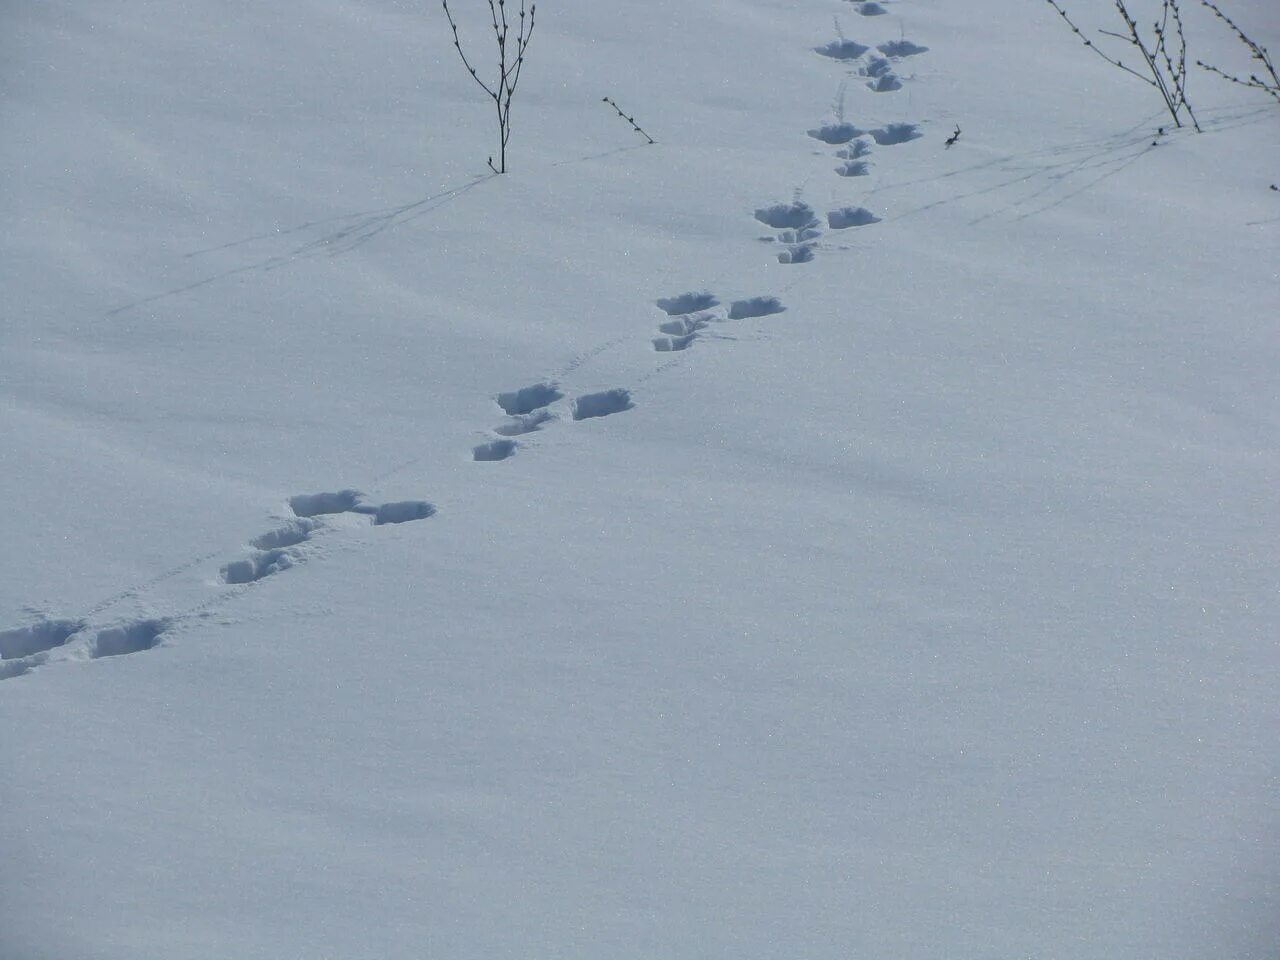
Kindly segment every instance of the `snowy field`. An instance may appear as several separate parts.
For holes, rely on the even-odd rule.
[[[486,170],[497,136],[493,106],[462,68],[436,0],[280,0],[276,2],[14,0],[0,5],[0,493],[6,505],[0,553],[0,960],[550,960],[1272,960],[1280,955],[1280,190],[1280,104],[1192,68],[1190,95],[1205,132],[1172,129],[1155,92],[1089,53],[1041,0],[543,0],[514,106],[508,175]],[[1191,55],[1247,72],[1245,48],[1193,0],[1182,0]],[[1270,0],[1222,0],[1254,37],[1280,51],[1280,9]],[[487,4],[450,0],[467,50],[492,71]],[[1073,0],[1071,16],[1090,29],[1113,26],[1110,0]],[[651,146],[600,100],[611,96],[658,141]]]

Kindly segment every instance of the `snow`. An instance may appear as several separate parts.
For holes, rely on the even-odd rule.
[[[0,405],[4,547],[0,552],[0,802],[8,814],[0,888],[0,958],[561,957],[1272,958],[1280,935],[1280,795],[1276,761],[1280,439],[1278,112],[1268,98],[1196,72],[1191,90],[1205,133],[1166,129],[1151,90],[1088,54],[1045,4],[1007,0],[543,2],[515,106],[507,176],[486,173],[496,134],[487,103],[452,51],[443,10],[397,0],[89,5],[51,1],[0,6],[5,86],[0,161]],[[1183,12],[1200,56],[1247,70],[1240,46],[1200,7]],[[1261,41],[1280,49],[1280,16],[1265,0],[1234,0],[1229,11]],[[464,44],[484,50],[485,8],[456,2]],[[1076,0],[1074,18],[1104,26],[1108,0]],[[651,146],[600,99],[608,95],[657,139]]]

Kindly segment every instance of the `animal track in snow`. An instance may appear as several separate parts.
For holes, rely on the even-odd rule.
[[[903,39],[879,44],[876,48],[886,56],[899,59],[927,52],[929,48],[914,43],[908,40]]]
[[[795,264],[811,262],[814,258],[814,254],[812,246],[806,245],[801,246],[792,246],[778,254],[778,262],[784,264]]]
[[[787,309],[777,297],[767,296],[746,299],[733,301],[728,310],[728,319],[732,320],[747,319],[771,315],[783,312]]]
[[[628,390],[621,388],[580,396],[574,401],[572,417],[575,421],[603,417],[632,409],[634,405]]]
[[[901,88],[902,84],[898,77],[893,73],[892,64],[889,60],[883,57],[873,57],[865,65],[859,68],[858,74],[868,78],[866,86],[874,92],[891,92]]]
[[[509,437],[518,436],[539,430],[544,423],[555,419],[552,413],[546,410],[537,410],[526,414],[512,417],[510,421],[494,428],[494,432],[500,435]]]
[[[510,418],[508,422],[493,429],[501,436],[517,436],[535,431],[555,417],[545,407],[563,398],[563,394],[555,382],[541,382],[517,390],[498,394],[494,400]]]
[[[499,394],[495,397],[497,403],[510,417],[528,414],[547,406],[564,396],[555,383],[542,382],[513,391]]]
[[[924,136],[915,124],[905,123],[891,123],[885,127],[869,131],[876,143],[882,146],[889,146],[904,143]]]
[[[501,461],[511,457],[517,449],[517,443],[509,439],[503,439],[480,444],[473,449],[473,460],[485,462]]]
[[[686,336],[697,332],[703,329],[708,325],[711,315],[705,314],[700,316],[690,317],[680,317],[663,323],[659,325],[660,332],[674,336]]]
[[[431,517],[436,511],[433,505],[425,501],[406,501],[376,505],[363,503],[363,494],[353,490],[344,490],[337,493],[326,493],[299,495],[290,498],[289,504],[296,516],[306,518],[324,514],[353,513],[372,516],[374,524],[399,523]]]
[[[825,57],[841,61],[854,60],[860,57],[870,49],[868,46],[844,38],[840,38],[822,46],[814,48],[816,52]]]
[[[868,155],[871,153],[870,145],[863,140],[856,140],[836,152],[837,157],[848,159],[858,159]]]
[[[668,298],[661,298],[655,301],[656,306],[670,316],[678,316],[708,310],[719,305],[719,301],[712,293],[705,292],[689,292]]]
[[[867,175],[869,171],[869,165],[863,161],[849,161],[836,168],[836,173],[843,177],[854,177]]]
[[[654,350],[658,352],[677,352],[688,349],[697,337],[696,333],[678,336],[658,337],[652,340]]]
[[[275,573],[288,569],[293,566],[297,557],[286,549],[272,549],[255,553],[251,557],[224,565],[219,573],[222,582],[231,585],[239,585],[255,582]]]
[[[385,503],[377,507],[374,516],[374,525],[397,524],[425,519],[435,515],[437,511],[434,505],[426,501],[414,500]]]
[[[808,136],[830,145],[839,145],[847,143],[862,135],[866,132],[847,122],[836,122],[838,123],[827,124],[807,131]]]
[[[146,619],[99,629],[90,640],[86,635],[87,623],[79,620],[44,620],[32,625],[0,632],[0,679],[8,679],[20,676],[45,663],[62,647],[75,648],[68,654],[58,654],[61,659],[96,659],[145,651],[157,646],[161,636],[172,622],[165,619]]]
[[[882,76],[892,72],[893,65],[887,58],[876,56],[869,59],[869,61],[858,69],[859,75],[873,78]]]
[[[0,632],[0,659],[8,660],[29,657],[62,646],[75,634],[85,627],[85,622],[67,619],[65,620],[43,620],[31,625]]]
[[[775,229],[799,230],[816,226],[818,222],[815,212],[808,204],[798,201],[790,204],[779,204],[757,209],[754,214],[757,220]]]
[[[95,659],[137,653],[152,649],[159,643],[162,635],[171,625],[170,621],[162,619],[149,619],[128,624],[99,630],[89,648],[89,657]]]
[[[324,493],[295,495],[288,500],[290,508],[296,517],[307,518],[323,515],[349,512],[372,513],[376,509],[360,503],[362,494],[354,490],[347,489],[334,493]]]
[[[220,581],[232,585],[253,583],[270,575],[290,568],[300,559],[300,555],[294,548],[310,540],[313,533],[321,527],[321,522],[313,519],[298,518],[285,526],[261,535],[250,542],[255,551],[247,558],[224,565],[220,571]]]
[[[704,313],[693,316],[681,316],[659,324],[659,332],[666,335],[652,339],[653,349],[659,352],[677,352],[687,349],[698,338],[700,331],[704,330],[714,318],[714,314]]]
[[[868,225],[880,222],[879,218],[863,207],[846,207],[831,211],[827,215],[828,224],[831,229],[838,230]]]
[[[666,335],[652,339],[653,349],[658,352],[679,352],[689,348],[715,315],[704,312],[719,305],[719,299],[708,291],[689,292],[666,298],[660,298],[654,301],[655,305],[670,317],[676,318],[659,325],[659,332]]]
[[[779,232],[776,238],[761,238],[770,241],[776,240],[784,244],[803,245],[817,239],[822,235],[820,230],[815,227],[808,227],[800,230],[784,230]]]
[[[258,537],[251,541],[251,546],[259,550],[269,550],[293,547],[309,540],[313,532],[321,526],[320,522],[315,520],[298,519],[285,526],[269,532]]]
[[[754,215],[757,220],[780,231],[778,239],[789,247],[777,254],[778,261],[783,264],[805,263],[813,260],[812,244],[822,234],[817,228],[819,223],[813,210],[808,204],[798,201],[788,204],[778,204],[757,209]]]
[[[902,88],[902,83],[894,73],[885,73],[873,79],[867,80],[866,87],[876,93],[893,92]]]
[[[859,4],[856,8],[859,13],[864,16],[872,16],[883,15],[888,12],[880,3],[872,1]]]

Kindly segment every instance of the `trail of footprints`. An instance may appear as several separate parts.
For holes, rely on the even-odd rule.
[[[373,525],[398,524],[427,518],[437,512],[432,504],[418,500],[389,502],[377,505],[365,503],[362,494],[351,489],[332,493],[302,494],[289,499],[289,508],[293,516],[284,524],[251,540],[249,556],[221,566],[218,582],[230,587],[250,585],[305,561],[303,546],[325,527],[323,519],[327,515],[350,514],[367,516]],[[41,619],[29,625],[0,631],[0,680],[21,676],[52,660],[84,661],[148,651],[158,645],[166,632],[196,611],[174,616],[142,618],[115,624],[95,626],[86,619]]]
[[[844,35],[836,20],[837,39],[812,49],[821,56],[844,65],[848,70],[834,106],[834,119],[807,130],[807,135],[820,143],[837,148],[835,173],[842,178],[862,177],[870,173],[873,146],[890,147],[916,140],[924,136],[916,123],[891,122],[875,127],[862,127],[846,120],[844,102],[849,80],[861,78],[866,88],[876,93],[889,93],[903,88],[903,82],[896,69],[903,60],[928,52],[928,48],[904,38],[884,42],[874,46],[858,42]],[[755,209],[754,218],[777,232],[761,239],[780,244],[782,248],[776,255],[779,262],[786,265],[812,262],[823,231],[823,224],[814,210],[796,195],[790,203],[780,203]],[[881,219],[862,206],[846,206],[827,212],[825,228],[837,231],[879,223]],[[878,16],[888,12],[881,3],[870,0],[849,0],[857,12],[865,16]]]
[[[720,300],[714,295],[706,291],[685,293],[674,297],[657,299],[654,304],[669,318],[658,325],[660,335],[652,340],[654,350],[660,352],[676,352],[686,350],[698,339],[706,334],[713,323],[767,316],[783,312],[785,308],[777,297],[762,296],[732,301],[722,314]]]
[[[423,499],[370,504],[359,491],[347,490],[297,495],[287,501],[291,515],[285,522],[249,541],[247,555],[222,565],[217,578],[224,587],[248,587],[307,561],[307,544],[330,529],[326,518],[344,515],[367,517],[372,526],[413,522],[434,516],[437,507]],[[193,612],[178,616],[145,618],[98,626],[85,619],[40,619],[28,625],[0,631],[0,680],[21,676],[53,659],[92,660],[147,651],[161,643],[166,632]],[[634,408],[630,390],[619,388],[581,394],[569,401],[557,382],[542,381],[493,397],[506,419],[492,428],[493,438],[476,445],[471,451],[474,462],[508,461],[520,447],[519,439],[567,417],[574,422],[606,417]],[[682,352],[711,333],[712,325],[779,314],[787,309],[776,296],[759,296],[731,301],[726,308],[713,293],[697,291],[656,299],[655,306],[664,315],[651,342],[654,352]],[[891,123],[865,130],[843,119],[843,86],[835,120],[806,131],[812,139],[836,148],[837,175],[855,178],[868,174],[872,143],[885,148],[922,137],[915,123]],[[904,38],[872,47],[841,36],[815,49],[820,56],[841,63],[871,91],[885,94],[902,88],[896,67],[903,60],[928,50]],[[764,239],[782,246],[777,258],[781,264],[801,264],[814,260],[814,249],[825,231],[822,218],[797,196],[791,202],[759,207],[753,218],[775,232]],[[825,213],[825,230],[839,231],[876,224],[880,219],[862,206],[844,206]],[[875,0],[848,0],[857,13],[870,18],[887,13],[885,6]],[[115,600],[94,608],[103,610]]]
[[[870,164],[865,158],[872,152],[868,138],[879,146],[891,146],[911,141],[923,136],[915,123],[890,123],[879,127],[863,129],[845,120],[843,103],[845,87],[849,79],[860,78],[866,88],[876,93],[889,93],[902,89],[903,81],[896,71],[899,64],[906,59],[927,52],[928,48],[903,38],[884,42],[874,47],[856,42],[841,35],[838,39],[813,49],[820,55],[845,65],[849,70],[838,101],[835,120],[807,131],[809,136],[823,143],[841,147],[835,154],[841,162],[834,171],[843,178],[868,175]],[[879,2],[862,2],[854,4],[858,12],[866,16],[880,15],[888,12]]]
[[[551,407],[566,398],[557,383],[543,381],[512,391],[498,394],[493,398],[507,418],[492,429],[499,438],[481,443],[472,449],[472,460],[479,462],[494,462],[508,459],[516,453],[521,443],[513,438],[538,431],[562,418]],[[599,392],[582,394],[568,404],[567,411],[571,420],[578,421],[608,416],[631,409],[634,405],[629,391],[620,387]]]

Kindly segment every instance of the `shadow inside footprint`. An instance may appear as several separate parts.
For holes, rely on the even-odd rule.
[[[707,317],[682,317],[659,324],[659,332],[673,336],[680,337],[696,333],[706,327],[708,323]]]
[[[828,58],[839,60],[853,60],[859,58],[871,48],[848,39],[841,38],[819,47],[814,48],[817,53]]]
[[[807,134],[812,138],[831,145],[845,144],[864,133],[852,124],[845,122],[824,125],[820,127],[808,130]]]
[[[634,406],[628,390],[619,388],[581,396],[574,401],[572,418],[576,421],[593,418],[603,417],[628,410]]]
[[[662,337],[654,338],[652,342],[655,351],[662,352],[678,352],[687,349],[697,338],[696,332],[686,335],[670,337]]]
[[[294,557],[283,549],[268,549],[247,558],[227,564],[221,570],[221,581],[229,585],[240,585],[256,582],[268,576],[290,568],[294,565]]]
[[[517,448],[517,444],[514,440],[505,439],[480,444],[473,449],[473,460],[483,462],[491,462],[504,460],[512,456]]]
[[[29,626],[7,630],[0,632],[0,659],[10,659],[26,657],[62,646],[76,633],[83,629],[85,625],[83,621],[71,620],[45,620]]]
[[[718,298],[708,292],[689,292],[668,298],[661,298],[655,301],[656,306],[670,316],[676,316],[711,309],[719,304]]]
[[[755,219],[775,229],[801,230],[817,226],[818,222],[814,210],[802,201],[789,204],[779,204],[757,209],[754,213]]]
[[[868,225],[880,222],[879,218],[863,207],[845,207],[829,212],[827,216],[829,225],[831,229],[839,230]]]
[[[363,495],[358,491],[348,489],[333,493],[324,493],[297,495],[290,498],[288,502],[291,510],[297,517],[306,518],[322,515],[350,512],[371,512],[371,508],[363,507],[360,502]]]
[[[781,313],[786,309],[777,297],[757,297],[748,299],[734,301],[729,308],[728,317],[731,320],[745,319],[759,317]]]
[[[295,546],[308,540],[314,531],[319,528],[321,522],[313,520],[297,520],[284,527],[271,531],[256,538],[251,542],[251,546],[259,550],[268,550],[285,548]]]
[[[792,246],[778,254],[778,261],[783,264],[795,264],[811,262],[814,258],[814,254],[811,246]]]
[[[160,638],[169,625],[169,621],[156,619],[140,621],[130,624],[104,629],[98,632],[88,654],[94,659],[131,654],[152,649],[160,642]]]
[[[843,177],[854,177],[867,175],[869,171],[869,166],[867,162],[861,161],[849,161],[836,168],[837,174]]]
[[[923,135],[915,124],[905,123],[892,123],[883,128],[879,128],[869,132],[877,144],[884,146],[900,144],[922,137]]]
[[[562,398],[563,394],[554,383],[543,382],[509,392],[498,394],[494,399],[506,414],[514,416],[527,414],[546,406]]]
[[[383,504],[377,508],[373,521],[375,525],[396,524],[415,521],[432,517],[437,511],[433,505],[425,501],[402,501]]]
[[[494,432],[508,437],[521,435],[536,431],[545,423],[555,418],[548,410],[537,410],[528,414],[513,417],[511,422],[494,427]]]
[[[929,48],[914,43],[904,39],[879,44],[877,49],[888,57],[900,58],[912,56],[927,52]]]

